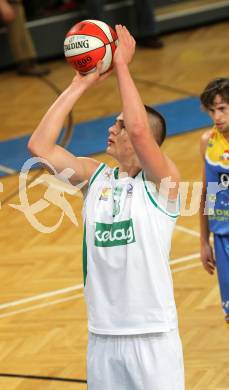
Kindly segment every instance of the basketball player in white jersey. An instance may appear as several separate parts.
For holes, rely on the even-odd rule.
[[[87,362],[88,390],[184,390],[183,358],[177,323],[172,281],[168,260],[171,242],[171,238],[179,208],[177,200],[178,192],[179,174],[175,166],[159,148],[165,136],[165,124],[163,118],[153,110],[144,107],[128,68],[135,51],[135,41],[126,28],[118,24],[116,28],[119,41],[114,57],[114,69],[120,92],[123,111],[109,129],[107,152],[118,161],[119,167],[112,169],[91,158],[83,158],[74,156],[56,144],[65,118],[81,95],[94,84],[109,75],[100,75],[101,63],[98,64],[96,72],[85,76],[77,74],[70,85],[49,109],[31,137],[28,147],[32,153],[45,159],[59,172],[66,168],[72,168],[75,173],[72,177],[72,184],[88,181],[87,191],[85,195],[84,216],[83,266],[84,272],[85,293],[88,309],[89,340]],[[166,178],[171,178],[172,185]]]

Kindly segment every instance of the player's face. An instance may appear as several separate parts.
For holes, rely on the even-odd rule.
[[[123,116],[122,112],[121,114],[117,116],[116,121],[109,129],[109,133],[107,150],[106,150],[108,154],[119,160],[128,157],[135,152],[134,151],[134,150],[130,140],[129,137],[127,130],[125,129],[125,125],[123,117]]]
[[[220,95],[216,95],[213,106],[208,110],[208,112],[214,122],[215,125],[220,132],[225,133],[229,132],[229,104],[223,100],[221,96]]]

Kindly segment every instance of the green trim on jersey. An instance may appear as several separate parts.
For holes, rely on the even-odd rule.
[[[91,177],[89,181],[88,187],[90,187],[96,178],[102,170],[106,165],[107,164],[104,163],[100,164],[98,168],[96,170]]]
[[[114,178],[117,179],[119,178],[119,167],[115,167],[113,173],[114,171]]]
[[[179,215],[179,213],[169,213],[159,205],[153,197],[148,188],[146,182],[146,180],[144,172],[142,170],[142,177],[147,194],[150,200],[156,208],[157,208],[162,212],[170,217],[175,218],[177,218]]]
[[[84,224],[83,241],[83,274],[84,286],[86,285],[87,271],[87,251],[86,234],[86,223]]]

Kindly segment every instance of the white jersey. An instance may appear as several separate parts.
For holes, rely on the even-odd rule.
[[[84,231],[83,262],[85,289],[85,295],[88,307],[88,323],[89,331],[99,334],[126,335],[168,331],[177,327],[177,320],[170,267],[168,263],[172,234],[175,224],[177,213],[170,214],[154,199],[155,187],[145,180],[144,174],[141,170],[135,178],[124,176],[118,177],[118,169],[112,169],[101,163],[91,178],[84,206]]]

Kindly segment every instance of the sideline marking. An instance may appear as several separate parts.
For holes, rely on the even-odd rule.
[[[49,297],[51,297],[57,295],[62,294],[73,291],[83,288],[83,284],[79,284],[74,286],[62,289],[44,293],[27,298],[26,298],[19,300],[10,302],[3,304],[0,305],[0,309],[4,309],[13,306],[20,305],[26,303],[31,302]]]
[[[200,263],[201,262],[189,265],[182,267],[172,270],[172,273],[175,273],[186,270],[198,267],[200,267],[203,265]]]
[[[76,295],[61,299],[54,301],[48,302],[43,304],[32,306],[27,308],[9,312],[9,313],[2,314],[1,313],[0,318],[4,318],[17,314],[28,312],[33,310],[38,309],[44,308],[48,306],[57,304],[80,298],[84,296],[84,294],[80,294]]]
[[[27,303],[32,302],[61,294],[64,294],[70,292],[79,290],[83,288],[83,284],[79,284],[77,285],[49,292],[18,300],[10,302],[4,304],[0,304],[0,310],[8,308],[14,306],[21,305]],[[65,302],[83,297],[84,293],[76,295],[70,297],[64,298],[54,301],[48,302],[43,304],[37,305],[23,309],[17,310],[7,313],[1,314],[0,318],[8,317],[15,314],[19,314],[24,312],[28,312],[33,310],[46,307],[52,305]],[[190,261],[197,258],[201,258],[199,253],[193,253],[195,254],[185,256],[169,261],[170,265],[178,264],[184,262]],[[181,267],[175,269],[171,269],[171,273],[176,273],[182,271],[202,266],[201,262]],[[189,234],[199,237],[200,233],[190,229],[184,227],[176,224],[176,229]]]
[[[180,225],[176,225],[175,228],[176,229],[183,232],[187,233],[196,237],[200,237],[200,233],[192,229],[187,228]]]
[[[12,174],[10,175],[17,173],[17,171],[11,168],[4,165],[1,165],[0,163],[0,171],[5,173]]]
[[[83,293],[76,295],[65,298],[60,299],[42,304],[38,305],[35,305],[30,307],[9,312],[9,313],[0,314],[0,318],[4,318],[34,310],[45,308],[49,306],[57,304],[66,302],[84,297]],[[79,286],[74,286],[69,288],[55,291],[50,293],[40,294],[39,296],[35,296],[27,299],[26,302],[31,301],[29,302],[34,301],[41,298],[40,297],[48,296],[46,295],[51,296],[56,295],[60,293],[60,291],[66,291],[79,289],[83,286],[81,285],[77,285]],[[180,263],[183,261],[189,261],[196,258],[200,257],[199,253],[197,253],[192,255],[181,257],[183,258],[176,259],[169,263],[175,264]],[[174,269],[171,270],[172,273],[175,273],[202,266],[200,262],[189,265],[186,265],[186,266]],[[7,307],[14,306],[16,302],[12,302],[8,304],[7,303]],[[20,301],[16,301],[17,305],[21,304],[22,303],[20,302],[25,303],[25,299]]]
[[[32,375],[20,374],[2,373],[0,373],[0,377],[15,378],[31,379],[40,380],[61,381],[68,382],[84,383],[88,383],[86,379],[70,378],[57,377],[43,376]]]
[[[4,318],[23,313],[47,307],[53,305],[66,302],[84,297],[83,293],[76,295],[65,298],[60,299],[42,304],[36,305],[30,307],[9,312],[9,313],[0,314],[0,318]],[[27,299],[22,300],[9,303],[5,305],[0,305],[5,307],[3,308],[14,306],[16,302],[17,306],[22,303],[34,301],[40,299],[42,297],[52,296],[56,295],[64,291],[71,291],[76,290],[82,288],[82,285],[78,285],[64,289],[55,291],[50,293],[40,294],[39,296],[35,296]],[[196,258],[199,258],[201,254],[197,253],[191,255],[182,257],[171,261],[170,264],[176,264],[180,263],[184,261],[189,261]],[[182,271],[202,266],[201,262],[170,270],[172,273],[176,273]]]
[[[193,259],[200,258],[200,253],[195,253],[195,254],[184,256],[177,259],[176,259],[169,261],[169,264],[176,264],[192,260]]]

